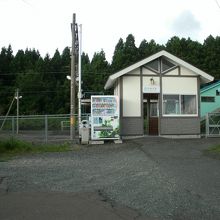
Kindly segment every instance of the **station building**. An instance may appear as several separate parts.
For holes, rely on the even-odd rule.
[[[200,85],[213,81],[213,77],[205,72],[175,56],[163,50],[124,69],[111,75],[108,79],[105,85],[105,89],[114,88],[114,95],[119,96],[120,102],[120,130],[121,136],[131,136],[154,135],[169,137],[200,137]]]

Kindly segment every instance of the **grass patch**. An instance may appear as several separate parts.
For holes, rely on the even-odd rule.
[[[220,145],[216,145],[218,146],[213,146],[205,150],[204,153],[206,155],[216,159],[220,159]]]
[[[45,144],[35,145],[31,143],[19,140],[14,138],[9,138],[11,139],[0,140],[0,162],[6,161],[15,156],[30,153],[35,153],[54,152],[64,152],[72,150],[71,145],[66,143],[62,144]]]

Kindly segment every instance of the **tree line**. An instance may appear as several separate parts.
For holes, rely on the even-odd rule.
[[[69,113],[70,105],[70,82],[65,77],[70,74],[70,50],[67,46],[61,53],[57,49],[51,58],[48,53],[45,57],[41,56],[38,50],[34,49],[18,50],[14,56],[11,44],[7,47],[2,47],[0,55],[0,115],[5,115],[14,95],[16,88],[19,88],[19,92],[22,96],[20,103],[20,114],[54,114]],[[82,52],[82,87],[84,95],[93,92],[108,94],[113,91],[104,91],[104,86],[108,76],[130,65],[155,53],[163,49],[184,60],[215,77],[215,79],[220,79],[220,36],[214,37],[210,35],[205,39],[203,43],[184,38],[180,38],[175,36],[168,40],[165,45],[158,44],[153,40],[149,41],[143,40],[137,48],[135,42],[135,37],[130,33],[124,41],[121,37],[115,47],[111,63],[107,62],[104,50],[96,52],[90,61],[88,54]],[[16,114],[16,106],[13,106],[10,114]]]

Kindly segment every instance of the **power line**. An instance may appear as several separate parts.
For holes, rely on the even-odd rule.
[[[53,73],[60,73],[69,74],[69,71],[66,72],[62,71],[50,71],[44,72],[45,71],[41,72],[30,73],[24,72],[19,72],[11,73],[13,72],[5,73],[0,73],[0,75],[17,75],[21,74],[28,75],[36,75],[40,74],[44,73],[42,74]]]
[[[36,75],[44,73],[42,74],[52,73],[56,73],[54,74],[59,73],[68,74],[71,72],[67,71],[66,72],[62,71],[48,71],[46,72],[37,72],[33,73],[19,72],[11,73],[13,72],[5,73],[0,73],[0,77],[2,75],[18,75],[20,74],[23,75],[21,74],[26,75]],[[96,74],[101,74],[99,75],[104,74],[111,74],[108,72],[104,72],[103,70],[103,72],[87,71],[82,71],[82,74],[89,74],[87,73]]]
[[[38,95],[39,96],[45,96],[47,94],[53,94],[57,93],[57,94],[60,92],[56,91],[33,91],[31,92],[23,92],[19,93],[22,94],[23,96],[23,94],[28,96],[32,95],[36,96],[37,93]],[[5,95],[1,95],[0,93],[0,97],[5,97]],[[25,99],[25,95],[23,98]],[[11,93],[7,93],[10,94],[11,96]]]
[[[47,91],[48,90],[41,91],[43,90],[31,91],[22,91],[22,89],[20,93],[22,94],[26,94],[39,93],[60,93],[60,91],[54,90],[55,91],[51,90]],[[12,92],[2,92],[2,94],[12,94]],[[0,94],[1,96],[1,91]]]
[[[215,1],[216,3],[220,10],[220,5],[218,1],[216,0]]]
[[[33,7],[31,3],[26,1],[27,0],[22,0],[22,2],[23,2],[27,5]]]

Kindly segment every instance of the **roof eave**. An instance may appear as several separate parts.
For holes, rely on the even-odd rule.
[[[220,85],[220,81],[217,82],[211,85],[207,86],[205,86],[205,87],[201,89],[201,93],[203,93],[218,86]]]
[[[113,86],[116,79],[112,79],[112,78],[110,75],[104,87],[105,90],[109,89]]]
[[[209,75],[205,76],[205,77],[201,75],[200,74],[201,80],[201,84],[205,84],[213,81],[214,79],[215,78]]]

